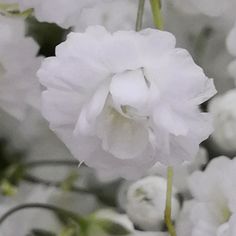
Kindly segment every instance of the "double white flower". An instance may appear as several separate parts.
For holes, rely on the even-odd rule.
[[[0,16],[0,33],[1,31],[0,40],[0,108],[6,112],[19,120],[23,120],[26,116],[27,110],[31,107],[38,108],[40,101],[40,85],[36,76],[36,72],[40,66],[42,58],[37,56],[39,47],[33,39],[25,36],[25,26],[24,21],[20,19],[16,19]]]
[[[214,132],[212,136],[213,139],[220,148],[225,151],[231,152],[235,152],[236,150],[236,111],[235,107],[236,97],[236,90],[234,89],[233,89],[228,91],[224,94],[219,96],[217,96],[210,102],[209,106],[209,110],[213,117],[214,123],[213,121],[214,127]]]
[[[101,26],[88,27],[86,33],[71,33],[66,41],[57,47],[55,57],[47,58],[38,73],[42,84],[47,88],[43,93],[43,113],[46,119],[50,122],[50,126],[65,143],[71,151],[75,157],[92,167],[128,178],[135,178],[143,173],[158,161],[168,165],[178,164],[185,160],[189,160],[196,155],[201,142],[208,137],[212,131],[211,120],[208,114],[200,112],[198,106],[216,93],[212,80],[206,77],[201,68],[196,65],[187,51],[175,47],[175,39],[173,35],[167,32],[149,29],[144,30],[138,33],[131,31],[121,31],[111,34]]]
[[[177,234],[184,236],[194,235],[199,236],[231,236],[235,235],[236,229],[236,195],[235,190],[236,186],[235,181],[235,177],[236,159],[231,160],[225,157],[218,157],[212,160],[204,172],[198,171],[193,174],[189,179],[189,186],[194,199],[189,202],[185,202],[182,214],[177,225]]]

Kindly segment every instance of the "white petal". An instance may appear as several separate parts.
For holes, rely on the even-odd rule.
[[[115,75],[112,79],[112,81],[110,87],[110,92],[112,96],[113,102],[119,106],[130,106],[136,108],[144,108],[148,98],[148,88],[143,74],[141,70],[137,70],[133,71],[127,71],[120,74]]]
[[[135,157],[144,151],[147,146],[148,142],[148,133],[145,127],[142,123],[129,119],[123,116],[119,113],[113,108],[108,107],[106,111],[104,111],[103,115],[99,124],[98,131],[98,136],[101,138],[104,150],[111,153],[116,157],[122,159],[130,159]]]
[[[88,103],[84,105],[82,109],[74,130],[74,135],[76,135],[79,133],[86,135],[90,135],[94,133],[95,132],[95,128],[97,116],[101,113],[104,107],[105,103],[107,99],[108,93],[109,92],[108,87],[109,83],[105,82],[99,87],[95,93],[91,98]]]

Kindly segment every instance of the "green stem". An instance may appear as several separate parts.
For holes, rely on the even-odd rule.
[[[160,0],[150,0],[151,7],[152,11],[153,21],[156,28],[160,30],[163,30],[163,20],[161,12],[161,4]]]
[[[176,236],[176,232],[174,226],[172,222],[171,216],[172,194],[173,171],[173,167],[168,167],[167,172],[167,189],[166,198],[165,215],[165,221],[168,231],[171,236]]]
[[[31,203],[27,204],[23,204],[15,207],[11,209],[4,214],[0,217],[0,225],[9,217],[15,213],[22,210],[27,209],[37,208],[40,209],[45,209],[51,211],[55,213],[60,214],[67,217],[72,220],[76,223],[79,224],[84,221],[83,220],[83,219],[75,213],[58,207],[49,204],[35,203]]]
[[[26,174],[23,176],[23,180],[30,183],[35,184],[41,184],[48,187],[52,187],[61,188],[61,185],[62,183],[58,181],[59,182],[53,181],[45,180],[29,174]],[[70,190],[71,191],[76,193],[87,194],[94,194],[94,192],[83,188],[75,187],[77,186],[72,186]]]
[[[136,26],[135,30],[136,28],[136,31],[140,31],[142,29],[143,17],[144,12],[145,0],[139,0],[138,10],[137,13]]]
[[[27,162],[22,165],[27,168],[34,168],[42,166],[65,166],[63,165],[71,166],[75,166],[75,167],[79,165],[79,162],[78,161],[64,160],[38,160],[40,161],[37,161]]]

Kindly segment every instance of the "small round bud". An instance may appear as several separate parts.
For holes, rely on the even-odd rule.
[[[167,182],[164,178],[155,176],[151,176],[140,180],[131,185],[128,191],[127,196],[128,200],[127,205],[127,213],[130,218],[137,226],[143,230],[161,230],[163,226],[166,196],[166,192]],[[180,207],[179,202],[175,196],[177,190],[173,189],[172,206],[172,219],[175,220],[178,215]]]

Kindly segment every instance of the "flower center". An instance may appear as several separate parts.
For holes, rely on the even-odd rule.
[[[224,221],[221,223],[225,223],[228,222],[232,214],[228,207],[226,206],[221,209],[223,219],[222,217],[222,221]]]
[[[148,118],[148,104],[150,93],[150,85],[147,81],[144,74],[143,69],[138,69],[136,70],[128,70],[121,73],[116,74],[112,79],[110,88],[111,102],[113,107],[123,116],[130,119],[140,120],[144,120]]]

